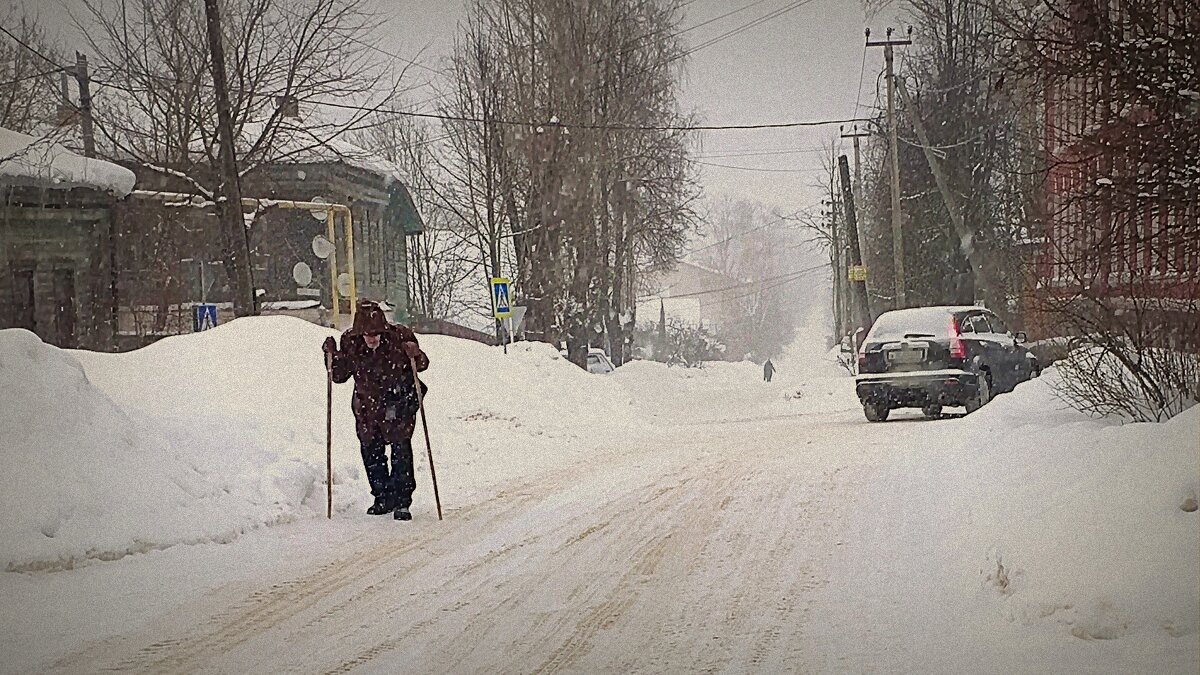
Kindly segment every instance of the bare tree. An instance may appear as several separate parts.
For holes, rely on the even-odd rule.
[[[0,36],[0,127],[26,133],[35,133],[47,127],[53,127],[67,120],[59,119],[60,83],[61,68],[56,63],[62,59],[57,49],[47,36],[37,17],[29,14],[10,1],[0,5],[0,23],[11,35]]]
[[[809,237],[799,234],[808,230],[814,240],[829,235],[828,222],[804,212],[784,217],[772,212],[761,203],[743,199],[721,198],[714,201],[706,217],[707,239],[712,241],[697,249],[692,257],[709,267],[731,277],[747,282],[747,290],[730,298],[738,307],[738,321],[722,330],[719,336],[729,347],[728,358],[740,359],[749,354],[760,360],[775,356],[792,338],[806,298],[795,292],[795,286],[806,278],[799,273],[811,260],[804,250]]]
[[[539,339],[566,343],[571,360],[583,365],[589,346],[605,345],[619,364],[631,351],[637,276],[642,267],[677,259],[687,231],[694,226],[695,181],[686,154],[691,138],[677,104],[679,64],[683,51],[674,30],[681,3],[664,0],[622,0],[604,3],[562,3],[545,0],[476,0],[470,6],[465,38],[460,42],[453,107],[465,121],[449,123],[453,152],[448,165],[463,223],[473,223],[491,270],[511,252],[521,299],[529,308],[528,331]]]
[[[231,113],[235,140],[234,163],[239,179],[262,165],[304,154],[366,124],[372,97],[389,98],[400,80],[369,46],[374,22],[365,0],[238,0],[221,6]],[[203,7],[187,0],[84,0],[84,13],[74,19],[96,57],[94,78],[100,88],[94,106],[99,148],[112,159],[132,163],[161,177],[165,186],[215,200],[220,193],[217,115]],[[234,266],[251,264],[227,251],[229,278],[246,278]],[[359,102],[362,110],[327,107]]]
[[[402,113],[411,106],[399,102],[379,112],[367,128],[354,132],[351,137],[356,144],[396,164],[401,172],[425,227],[421,236],[410,238],[408,250],[409,287],[415,314],[421,318],[466,320],[486,302],[486,293],[471,293],[472,289],[478,290],[480,284],[474,283],[479,264],[479,256],[473,253],[475,240],[465,240],[458,215],[446,205],[456,203],[448,197],[448,177],[441,154],[442,147],[439,143],[448,139],[433,136],[433,127]]]

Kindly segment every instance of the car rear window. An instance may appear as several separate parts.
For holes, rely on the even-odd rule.
[[[879,316],[868,335],[869,339],[901,338],[908,334],[918,334],[942,337],[947,335],[952,313],[945,308],[914,308],[887,312]]]

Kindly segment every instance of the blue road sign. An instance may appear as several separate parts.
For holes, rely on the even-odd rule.
[[[500,319],[508,318],[512,314],[511,309],[510,289],[511,283],[508,278],[492,278],[492,292],[495,318]]]
[[[217,306],[214,304],[199,304],[194,307],[194,331],[198,332],[214,328],[217,324]]]

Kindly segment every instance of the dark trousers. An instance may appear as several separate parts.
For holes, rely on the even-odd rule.
[[[389,471],[385,439],[378,435],[368,443],[363,443],[361,448],[363,460],[372,495],[378,497],[388,494],[393,495],[396,507],[409,507],[412,502],[412,495],[416,488],[413,459],[413,448],[410,440],[392,444],[391,467]]]

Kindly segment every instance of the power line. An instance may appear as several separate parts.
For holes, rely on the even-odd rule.
[[[649,125],[589,124],[555,123],[494,119],[490,120],[474,117],[398,110],[383,107],[386,103],[371,107],[308,99],[300,99],[304,102],[326,107],[372,113],[459,122],[501,124],[499,125],[532,127],[547,126],[569,129],[573,128],[595,130],[626,131],[686,131],[752,130],[826,126],[831,125],[870,121],[858,118],[751,124],[709,125],[663,125],[659,126]],[[139,93],[128,87],[107,81],[93,80],[97,84],[134,94]]]
[[[862,85],[864,80],[867,51],[867,47],[864,43],[863,49],[862,62],[860,69],[860,78],[856,95],[856,102],[854,112],[854,116],[858,116],[861,104]]]
[[[814,171],[824,171],[824,169],[778,169],[772,168],[750,167],[731,165],[695,160],[691,160],[697,164],[721,168],[748,171],[772,173],[810,173]]]
[[[386,114],[460,122],[483,123],[528,127],[549,126],[570,129],[580,129],[626,131],[702,131],[774,129],[804,127],[813,127],[869,121],[860,118],[750,124],[708,125],[641,125],[593,124],[562,122],[554,123],[497,119],[486,119],[474,117],[385,109],[378,107],[371,108],[325,101],[308,100],[308,102],[329,107]]]
[[[682,58],[751,29],[810,3],[814,0],[797,0],[790,4],[737,27],[689,49],[676,58]]]
[[[0,32],[2,32],[22,47],[41,58],[48,63],[61,70],[61,66],[56,62],[48,57],[37,49],[29,45],[20,38],[1,25],[0,26]]]
[[[442,70],[437,69],[399,55],[381,48],[376,45],[350,35],[343,35],[344,39],[362,46],[387,56],[434,73],[449,77],[449,74]],[[306,21],[307,17],[301,16],[298,12],[288,12],[294,18]]]
[[[736,233],[718,241],[693,250],[682,252],[683,256],[693,255],[728,242],[738,238],[743,237],[766,228],[780,223],[787,222],[787,218],[776,218],[776,219],[742,232]]]
[[[44,77],[64,70],[66,69],[60,67],[54,69],[18,78],[5,82],[0,82],[0,87],[11,86],[29,80]]]
[[[666,35],[668,40],[681,36],[689,32],[760,4],[767,0],[757,0],[747,5],[694,25]],[[647,33],[625,43],[632,46],[625,46],[619,51],[618,56],[623,56],[640,48],[648,40],[662,34],[674,26],[668,26]],[[679,7],[681,8],[691,4],[696,0],[690,0]]]
[[[677,37],[684,34],[724,18],[728,17],[746,10],[763,3],[767,0],[757,0],[747,5],[730,11],[702,22],[689,27],[673,34],[671,37]]]
[[[715,159],[747,157],[770,156],[812,153],[824,153],[828,151],[828,148],[822,147],[812,147],[808,148],[779,149],[763,150],[747,150],[743,151],[734,149],[726,151],[714,151],[710,153],[701,153],[695,156],[701,159]]]
[[[810,273],[823,270],[828,268],[827,263],[822,264],[800,270],[788,278],[783,279],[764,288],[756,289],[727,299],[730,300],[739,300],[760,293],[778,288],[787,284],[804,279]]]
[[[729,299],[738,299],[794,281],[814,271],[826,268],[827,264],[823,263],[816,266],[786,273],[772,277],[740,283],[724,287],[674,295],[650,295],[638,297],[642,300],[658,298],[662,300],[690,298],[731,291],[743,290],[747,287],[765,284],[774,284],[766,288],[760,288],[744,294]]]

